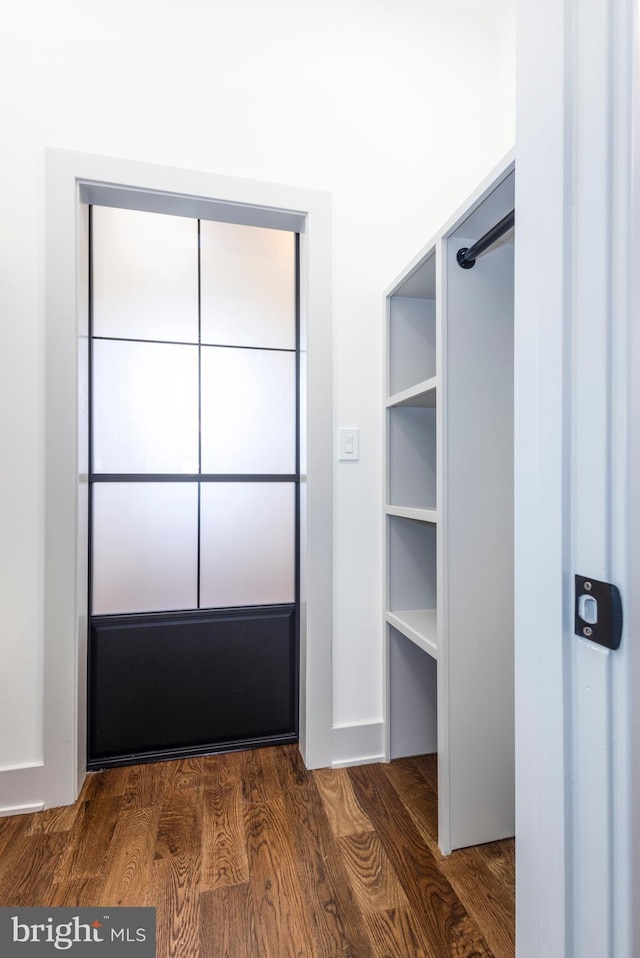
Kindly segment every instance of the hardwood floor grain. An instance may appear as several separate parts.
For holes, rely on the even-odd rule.
[[[437,767],[433,755],[397,760],[390,764],[308,772],[295,745],[108,770],[89,775],[78,801],[71,807],[0,819],[0,905],[79,906],[147,905],[157,908],[157,958],[514,958],[515,849],[513,839],[462,850],[444,858],[437,847]]]
[[[17,847],[19,847],[24,838],[33,827],[34,823],[40,815],[44,816],[46,812],[40,813],[0,818],[0,862],[2,862],[7,866]]]
[[[262,930],[258,938],[258,955],[262,958],[303,958],[315,952],[307,905],[299,881],[289,826],[282,801],[276,797],[268,802],[252,802],[246,809],[247,834],[250,880],[255,926]]]
[[[171,762],[168,771],[161,767],[166,763],[154,763],[130,766],[128,772],[120,802],[120,810],[133,810],[153,807],[162,802],[167,791],[172,789],[175,776],[177,771],[176,763]]]
[[[198,955],[199,951],[201,920],[201,896],[193,890],[198,888],[200,863],[198,851],[189,856],[174,855],[168,858],[156,860],[154,864],[154,894],[150,903],[156,907],[156,952],[160,956]]]
[[[65,833],[69,831],[73,826],[77,817],[80,812],[81,804],[77,802],[73,805],[45,810],[44,812],[32,816],[32,821],[27,833],[30,835],[61,832]]]
[[[477,926],[462,905],[429,849],[422,840],[411,817],[380,766],[369,765],[349,769],[349,774],[354,785],[357,798],[370,818],[408,897],[411,908],[416,916],[420,933],[424,936],[423,947],[437,955],[459,958],[478,958],[492,955]]]
[[[114,798],[123,796],[128,786],[132,770],[128,765],[99,772],[90,773],[86,779],[79,800],[91,801],[98,791]]]
[[[435,793],[437,793],[438,780],[437,777],[437,755],[433,753],[425,755],[412,757],[406,760],[417,768]]]
[[[82,795],[76,804],[80,804],[80,811],[69,832],[66,847],[56,872],[56,881],[98,877],[101,873],[104,860],[110,845],[120,806],[120,798],[111,794],[108,777],[101,775],[87,792],[93,796],[89,801],[82,802]]]
[[[348,878],[347,866],[333,838],[323,803],[315,783],[315,778],[306,771],[297,749],[274,751],[273,759],[279,768],[281,786],[287,817],[291,825],[298,865],[298,871],[313,923],[315,948],[311,954],[328,958],[343,956],[350,958],[370,958],[374,954],[362,915]]]
[[[202,769],[197,760],[185,760],[175,763],[174,775],[168,781],[160,814],[154,854],[154,894],[149,903],[156,906],[157,941],[156,946],[157,954],[166,956],[197,955],[199,951],[201,912],[200,896],[197,892],[201,884],[202,858],[202,824],[203,812],[202,789]]]
[[[250,884],[225,886],[210,892],[205,892],[200,896],[201,914],[199,943],[200,947],[199,958],[253,958],[264,953],[260,948],[260,937],[254,921],[254,911]],[[177,955],[187,954],[178,952]]]
[[[396,874],[378,837],[374,831],[369,831],[341,837],[336,840],[343,857],[352,888],[362,914],[392,909],[409,904]]]
[[[196,854],[200,849],[202,813],[202,793],[199,787],[194,788],[176,789],[168,793],[162,805],[159,817],[158,832],[156,837],[154,858],[159,859],[177,856],[187,858]]]
[[[507,889],[511,897],[515,899],[515,839],[505,839],[505,840],[488,843],[477,847],[478,852],[486,862],[490,870]]]
[[[264,748],[240,753],[241,763],[241,777],[244,799],[246,803],[259,802],[268,802],[278,797],[280,785],[273,757],[274,748]]]
[[[325,811],[329,821],[333,834],[338,837],[355,834],[360,832],[373,830],[373,825],[357,803],[349,777],[346,769],[323,769],[314,771],[313,777],[321,795]]]
[[[463,906],[482,928],[484,938],[497,958],[513,956],[515,952],[515,884],[512,879],[515,873],[514,840],[508,840],[456,851],[449,856],[442,856],[437,845],[437,772],[429,757],[422,756],[417,759],[401,759],[384,766],[384,772],[408,810],[416,827],[438,862],[441,870],[448,879]]]
[[[515,952],[515,900],[505,886],[491,872],[484,858],[476,848],[460,849],[441,860],[440,867],[449,880],[458,897],[477,924],[482,924],[484,937],[494,954],[495,958],[511,958]]]
[[[156,805],[144,808],[134,808],[119,812],[110,847],[104,861],[104,882],[102,892],[105,905],[114,906],[128,905],[144,907],[154,905],[154,875],[153,866],[160,810]]]
[[[202,787],[214,789],[234,785],[242,787],[243,777],[243,752],[233,752],[200,757],[201,769]]]
[[[433,952],[425,950],[422,945],[421,936],[412,912],[409,907],[376,912],[365,915],[365,920],[373,947],[373,954],[391,958],[432,958]]]
[[[407,811],[425,843],[437,859],[441,857],[438,846],[438,802],[437,793],[423,776],[417,764],[411,759],[400,759],[383,766],[384,772]]]
[[[100,878],[82,878],[54,883],[45,903],[53,907],[86,907],[102,905],[102,893],[103,883]],[[28,904],[41,903],[32,901]]]
[[[224,885],[236,885],[249,881],[249,871],[244,814],[241,785],[235,784],[215,789],[205,788],[202,794],[202,823],[201,840],[202,866],[201,891],[213,890]]]
[[[53,834],[38,834],[31,836],[26,835],[16,848],[6,872],[3,870],[0,894],[0,905],[28,906],[34,903],[34,899],[42,885],[48,886],[53,883],[57,865],[64,849],[65,836],[59,833]]]
[[[198,756],[196,757],[182,759],[172,763],[175,767],[175,774],[173,784],[174,790],[188,789],[201,786],[203,775],[203,757]]]

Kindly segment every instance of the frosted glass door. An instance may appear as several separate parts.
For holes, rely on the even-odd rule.
[[[294,350],[296,346],[296,317],[294,235],[284,231],[205,221],[201,223],[201,287],[202,303],[201,318],[202,342],[209,344]]]
[[[213,607],[291,603],[295,602],[295,574],[294,553],[291,547],[295,534],[295,486],[291,483],[269,483],[259,484],[242,482],[238,483],[212,483],[203,485],[201,505],[201,600],[203,605]]]
[[[91,511],[90,768],[170,750],[215,747],[217,743],[296,739],[297,715],[297,518],[299,487],[298,452],[297,243],[293,233],[136,211],[92,208],[91,419]]]
[[[93,296],[92,327],[94,336],[117,338],[198,343],[198,221],[193,219],[116,208],[92,207],[92,274]]]
[[[197,473],[199,452],[198,407],[198,346],[118,340],[96,340],[93,345],[93,466],[96,473]]]
[[[271,350],[202,347],[202,465],[204,473],[293,474],[296,469],[296,353]]]
[[[93,495],[93,611],[95,615],[190,609],[197,605],[197,562],[198,490],[194,483],[97,483]]]
[[[92,465],[94,496],[93,614],[291,603],[295,601],[295,502],[297,467],[297,391],[295,237],[283,231],[193,220],[128,210],[93,208],[92,415]],[[166,484],[174,476],[192,477],[192,488]],[[223,476],[260,478],[261,482],[220,483]],[[105,489],[107,478],[118,485]]]

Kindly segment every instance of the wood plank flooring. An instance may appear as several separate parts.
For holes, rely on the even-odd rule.
[[[79,800],[72,807],[0,819],[0,905],[82,906],[148,905],[157,908],[157,958],[506,958],[514,958],[514,842],[510,840],[461,850],[445,858],[437,848],[437,789],[435,755],[346,769],[306,771],[296,746],[272,748],[109,770],[89,776]]]

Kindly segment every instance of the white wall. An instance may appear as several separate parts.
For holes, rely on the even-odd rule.
[[[381,702],[381,293],[399,271],[514,142],[513,18],[511,0],[271,0],[217,0],[164,2],[0,3],[0,370],[0,769],[37,762],[42,758],[44,326],[44,146],[54,146],[331,191],[334,211],[334,423],[361,427],[361,462],[335,463],[334,724],[379,721]]]

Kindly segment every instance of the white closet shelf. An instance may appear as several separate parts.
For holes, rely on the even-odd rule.
[[[417,384],[392,395],[385,402],[385,407],[406,406],[429,408],[435,408],[436,404],[437,377],[431,377],[431,378]]]
[[[513,247],[498,245],[472,269],[459,268],[459,248],[472,246],[515,208],[514,165],[510,157],[495,171],[412,262],[386,292],[383,397],[385,490],[383,494],[385,587],[384,616],[385,758],[391,759],[437,751],[439,760],[438,841],[442,853],[514,834],[513,705],[513,503]],[[480,762],[492,774],[477,776]],[[481,578],[468,571],[482,567]]]
[[[419,610],[389,611],[385,612],[386,621],[434,659],[438,659],[437,626],[437,609],[421,609]]]
[[[434,524],[438,523],[438,514],[436,509],[421,508],[413,507],[389,505],[385,505],[385,514],[391,516],[396,516]]]

